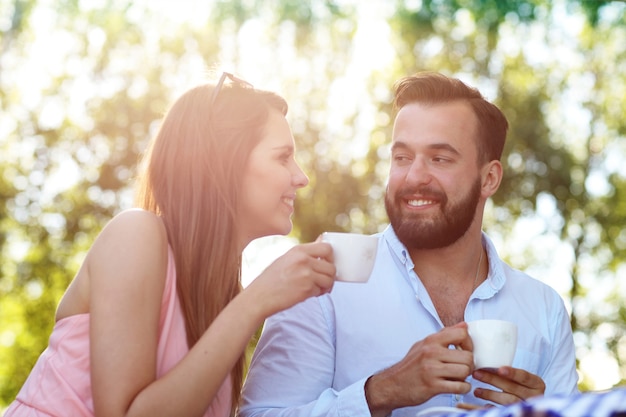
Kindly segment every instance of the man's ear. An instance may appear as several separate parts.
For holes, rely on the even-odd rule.
[[[503,170],[501,162],[497,160],[492,160],[483,166],[481,170],[481,193],[483,197],[487,198],[493,195],[498,189],[500,185],[502,178],[503,174]]]

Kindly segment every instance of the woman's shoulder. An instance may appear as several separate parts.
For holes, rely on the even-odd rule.
[[[118,214],[109,221],[100,233],[90,251],[95,255],[109,258],[114,255],[125,258],[139,256],[149,262],[153,261],[155,256],[159,258],[167,254],[167,233],[162,219],[155,213],[141,209],[127,209]]]
[[[163,221],[156,213],[144,209],[136,208],[132,208],[124,210],[113,217],[109,222],[109,224],[119,224],[125,227],[154,227],[159,228],[163,227]]]
[[[155,296],[160,298],[165,280],[168,256],[167,236],[163,222],[157,215],[145,210],[132,209],[123,211],[111,219],[103,229],[88,252],[83,266],[93,293],[94,288],[98,289],[97,293],[107,294],[110,289],[112,294],[121,289],[131,294],[133,288],[144,292],[153,287]]]
[[[99,234],[87,254],[83,263],[62,299],[57,310],[57,320],[72,315],[91,312],[92,288],[98,288],[97,294],[106,294],[103,289],[116,282],[128,284],[141,281],[142,291],[152,284],[158,297],[164,284],[167,253],[167,237],[162,220],[155,214],[145,210],[133,209],[123,211],[110,220]],[[144,271],[144,274],[137,274],[132,271]],[[132,281],[128,277],[129,273],[135,277]],[[153,279],[160,276],[162,280]]]
[[[101,234],[105,236],[110,235],[120,236],[125,239],[137,239],[145,241],[156,239],[159,241],[166,241],[166,232],[164,224],[161,218],[153,212],[141,209],[128,209],[121,212],[111,219],[102,230]]]

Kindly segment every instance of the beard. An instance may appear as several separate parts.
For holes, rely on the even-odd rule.
[[[385,196],[385,207],[391,224],[399,240],[409,249],[436,249],[449,246],[455,242],[466,233],[474,219],[480,197],[481,178],[477,178],[468,193],[456,202],[450,203],[447,197],[443,192],[435,190],[430,187],[401,187],[394,196],[389,195],[388,188]],[[406,203],[406,196],[419,195],[426,199],[431,199],[439,202],[440,212],[434,216],[428,216],[417,213],[404,214],[402,208]]]

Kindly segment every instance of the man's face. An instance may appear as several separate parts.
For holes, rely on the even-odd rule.
[[[459,101],[428,106],[416,103],[406,105],[399,111],[394,125],[390,174],[385,199],[385,205],[389,219],[397,235],[407,248],[422,249],[433,249],[449,246],[463,236],[477,218],[476,212],[481,196],[481,178],[477,161],[477,149],[475,136],[477,129],[477,121],[468,104]]]

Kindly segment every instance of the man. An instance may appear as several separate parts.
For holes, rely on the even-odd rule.
[[[568,315],[560,297],[553,289],[502,262],[489,238],[481,231],[485,201],[498,190],[502,177],[501,157],[508,124],[501,111],[459,80],[434,73],[420,73],[397,82],[394,103],[398,111],[394,125],[391,149],[391,164],[385,203],[391,225],[381,234],[375,267],[367,284],[336,283],[331,293],[299,304],[268,319],[253,358],[243,393],[241,416],[414,416],[418,410],[436,406],[508,404],[542,394],[577,392],[574,345]],[[514,321],[520,330],[513,366],[491,371],[473,369],[472,343],[467,330],[467,321],[492,318]]]

